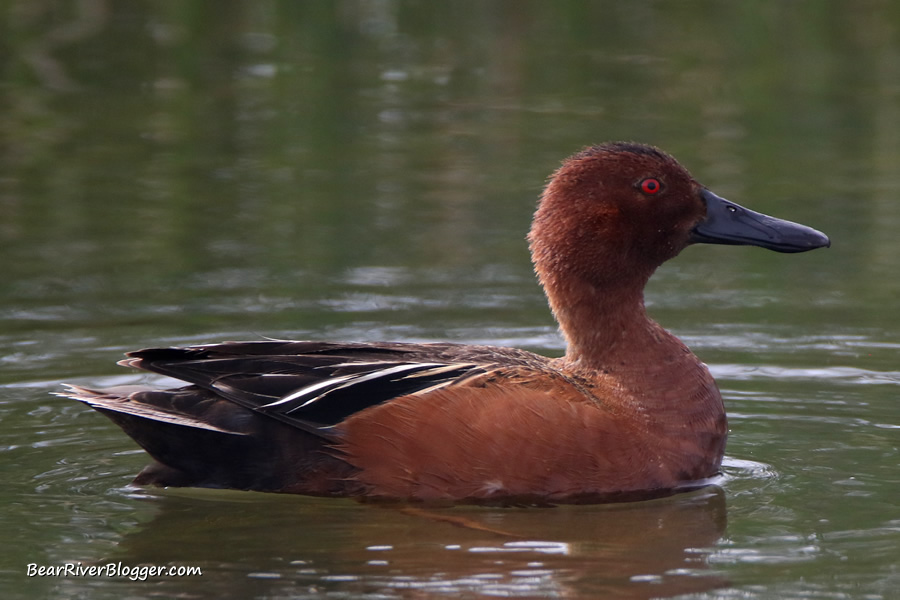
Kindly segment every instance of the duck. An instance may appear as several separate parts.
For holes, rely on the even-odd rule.
[[[707,366],[682,342],[647,315],[643,288],[657,268],[693,244],[751,245],[783,253],[797,253],[830,246],[829,237],[810,227],[758,213],[714,194],[668,154],[653,146],[632,142],[610,142],[584,148],[561,163],[544,188],[527,237],[535,272],[566,343],[564,356],[554,358],[515,348],[447,343],[289,341],[273,339],[144,349],[127,353],[121,365],[179,379],[184,385],[170,390],[139,386],[98,389],[70,385],[60,394],[81,402],[108,417],[149,454],[153,461],[134,478],[135,485],[216,488],[388,501],[508,504],[610,502],[658,497],[702,486],[720,473],[729,428],[722,396]]]

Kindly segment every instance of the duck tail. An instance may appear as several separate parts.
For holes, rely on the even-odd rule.
[[[106,416],[150,454],[154,461],[140,472],[133,482],[138,485],[223,488],[279,492],[292,491],[295,485],[305,489],[303,493],[329,495],[336,491],[311,476],[326,460],[330,463],[339,460],[324,452],[322,440],[274,420],[258,416],[250,410],[222,400],[211,393],[193,386],[172,390],[157,390],[145,387],[127,386],[98,390],[68,384],[65,391],[55,394],[82,402]]]

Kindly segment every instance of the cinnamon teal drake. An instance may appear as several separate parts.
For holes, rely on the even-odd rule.
[[[682,342],[646,315],[643,296],[644,286],[657,267],[693,243],[752,245],[790,254],[830,246],[829,238],[809,227],[759,214],[719,197],[697,182],[674,158],[656,148],[633,143],[609,143],[585,149],[566,160],[545,187],[528,237],[535,270],[567,343],[565,355],[555,359],[512,348],[444,343],[355,343],[300,341],[256,341],[138,350],[119,364],[180,379],[187,385],[176,389],[127,388],[96,390],[70,385],[65,394],[107,415],[155,459],[134,479],[137,484],[206,487],[376,499],[504,503],[605,501],[656,496],[691,487],[719,473],[728,431],[722,397],[708,369]]]

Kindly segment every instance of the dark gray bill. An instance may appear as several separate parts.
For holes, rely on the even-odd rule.
[[[704,188],[700,194],[706,204],[706,218],[694,227],[690,238],[691,243],[705,243],[735,245],[753,245],[780,252],[789,253],[803,252],[822,247],[830,247],[830,240],[826,235],[807,226],[757,213],[720,197]]]

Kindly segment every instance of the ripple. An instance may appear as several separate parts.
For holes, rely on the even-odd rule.
[[[856,355],[867,350],[893,350],[900,349],[900,343],[877,339],[885,333],[878,331],[849,334],[842,333],[810,334],[801,331],[777,327],[766,328],[758,323],[729,323],[709,325],[701,331],[688,329],[675,331],[691,348],[711,348],[721,350],[764,352],[785,352],[789,354],[796,354],[802,352],[826,352],[832,355]]]
[[[486,552],[535,552],[545,554],[569,554],[571,550],[568,543],[545,541],[519,541],[505,543],[500,546],[480,546],[469,548],[469,552],[477,553]]]
[[[832,382],[852,385],[863,384],[867,385],[876,384],[900,384],[900,371],[877,371],[843,366],[827,367],[795,368],[770,365],[724,364],[710,364],[709,368],[714,377],[722,380],[745,381],[763,378],[770,379],[803,381],[808,380],[822,381],[827,379]]]
[[[722,461],[723,474],[726,479],[739,480],[763,480],[776,478],[778,474],[772,466],[765,463],[726,456]]]

